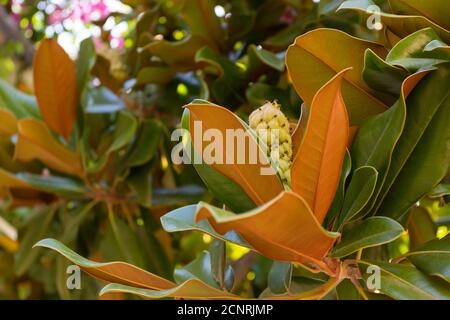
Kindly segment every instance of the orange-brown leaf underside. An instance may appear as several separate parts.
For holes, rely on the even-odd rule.
[[[33,67],[34,85],[37,101],[43,118],[50,128],[64,137],[68,138],[73,128],[77,115],[77,98],[76,75],[76,65],[59,45],[55,39],[45,39],[41,43],[36,53]]]
[[[248,195],[257,205],[261,205],[274,198],[283,190],[283,186],[276,175],[261,175],[261,169],[271,166],[268,163],[264,164],[260,160],[264,155],[258,151],[257,154],[257,163],[251,164],[249,160],[249,150],[260,150],[255,139],[248,133],[245,145],[245,149],[242,149],[243,145],[239,143],[237,139],[234,139],[234,156],[233,163],[226,163],[226,157],[232,155],[229,151],[227,155],[227,145],[231,141],[227,137],[226,130],[231,129],[233,133],[237,130],[245,131],[246,129],[237,117],[231,112],[225,108],[216,105],[196,104],[190,104],[186,106],[190,112],[190,128],[192,143],[196,152],[198,153],[201,145],[203,151],[210,142],[201,141],[203,136],[195,137],[194,121],[201,121],[202,130],[201,135],[208,129],[215,129],[219,130],[223,138],[223,164],[216,163],[211,165],[213,168],[238,184],[245,190]],[[245,152],[245,158],[242,164],[238,162],[238,147],[241,147],[241,151]]]
[[[215,230],[223,235],[231,230],[238,232],[252,247],[265,256],[278,261],[293,261],[304,264],[313,263],[319,264],[326,255],[339,235],[329,233],[322,228],[306,203],[302,198],[291,192],[283,192],[279,196],[263,206],[244,214],[234,215],[220,215],[211,207],[207,205],[200,206],[196,215],[196,220],[208,219]]]
[[[303,141],[294,159],[292,167],[292,190],[304,198],[312,209],[320,224],[325,217],[333,199],[338,183],[349,137],[349,123],[346,108],[340,90],[342,79],[348,68],[337,75],[320,89],[314,98],[310,109],[308,122]]]

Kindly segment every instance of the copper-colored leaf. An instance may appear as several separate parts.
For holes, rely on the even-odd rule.
[[[127,263],[121,262],[99,263],[84,258],[77,254],[61,243],[53,239],[43,239],[34,246],[49,248],[58,252],[77,265],[84,271],[95,277],[104,281],[143,288],[164,290],[173,288],[176,285],[172,282]]]
[[[36,159],[38,159],[53,169],[70,174],[76,174],[81,175],[81,164],[78,156],[65,146],[56,140],[51,134],[47,126],[42,121],[30,118],[21,120],[18,123],[18,140],[15,151],[15,159],[23,161],[30,161]]]
[[[17,120],[13,113],[9,110],[0,108],[0,120],[1,118],[0,125],[0,135],[4,135],[8,136],[13,135],[17,133]]]
[[[278,261],[292,261],[311,266],[322,265],[321,261],[327,254],[340,234],[330,233],[323,229],[304,200],[299,196],[291,192],[285,191],[267,204],[246,213],[236,214],[216,208],[205,203],[200,203],[196,215],[196,220],[208,219],[215,230],[222,235],[232,230],[237,232],[256,250],[265,256]]]
[[[352,67],[353,70],[345,74],[342,86],[342,93],[347,106],[351,124],[359,124],[369,117],[385,111],[388,107],[387,101],[383,101],[367,86],[362,77],[362,71],[364,67],[364,53],[369,48],[382,57],[386,56],[386,51],[381,45],[355,38],[339,30],[327,29],[317,29],[298,37],[293,45],[287,50],[286,59],[287,68],[295,89],[299,95],[307,105],[311,105],[313,99],[317,91],[330,79],[345,68]]]
[[[55,39],[44,39],[41,43],[36,53],[33,68],[34,82],[35,92],[40,110],[45,121],[52,130],[67,138],[71,132],[77,117],[77,98],[76,75],[76,68],[75,64],[60,46]]]
[[[234,159],[227,161],[227,156],[231,156],[231,152],[227,153],[227,147],[231,141],[227,137],[226,131],[235,133],[239,130],[246,133],[246,129],[241,121],[231,112],[227,109],[217,105],[197,104],[190,104],[185,107],[190,111],[190,128],[192,143],[196,152],[208,146],[210,142],[203,141],[202,136],[206,129],[217,129],[221,134],[223,138],[223,164],[217,163],[210,165],[216,170],[240,185],[257,205],[261,205],[277,196],[283,189],[281,182],[275,174],[267,175],[262,174],[262,169],[267,169],[271,167],[268,162],[264,163],[260,160],[265,157],[253,136],[247,132],[246,137],[245,150],[237,139],[233,139],[234,143]],[[195,135],[195,122],[201,124],[202,130],[198,136]],[[256,161],[253,165],[250,160],[249,153],[253,149]],[[239,152],[245,152],[245,157],[244,161],[239,161]],[[238,148],[243,148],[239,151]]]
[[[338,184],[349,135],[349,125],[346,107],[342,98],[340,88],[346,69],[338,74],[323,87],[319,91],[314,98],[310,109],[308,122],[303,141],[294,159],[292,167],[292,190],[302,196],[312,209],[320,224],[325,217],[333,199]]]

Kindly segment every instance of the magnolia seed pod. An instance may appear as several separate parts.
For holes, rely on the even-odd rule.
[[[286,117],[280,109],[281,106],[276,102],[267,102],[262,106],[251,113],[249,117],[249,124],[251,128],[255,130],[258,136],[260,143],[264,143],[267,148],[267,154],[273,163],[277,165],[278,172],[283,182],[290,184],[290,169],[292,162],[292,142],[290,130],[290,124]]]

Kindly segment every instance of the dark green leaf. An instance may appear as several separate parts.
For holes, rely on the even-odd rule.
[[[397,222],[391,219],[384,217],[371,217],[361,221],[360,220],[345,226],[342,233],[342,239],[340,243],[336,245],[331,254],[332,257],[344,257],[350,255],[350,254],[362,249],[372,247],[391,242],[400,236],[404,231],[401,225]]]

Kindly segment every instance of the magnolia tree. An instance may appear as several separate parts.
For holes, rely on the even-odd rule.
[[[74,62],[53,38],[41,40],[33,62],[34,95],[28,95],[3,82],[0,87],[2,150],[0,187],[3,203],[0,237],[6,267],[0,268],[0,278],[13,291],[17,283],[28,284],[32,293],[42,297],[82,298],[95,296],[124,298],[129,293],[146,298],[224,299],[450,299],[449,177],[450,151],[450,35],[449,14],[444,0],[417,1],[323,0],[318,4],[311,1],[185,1],[127,1],[136,17],[126,51],[100,47],[90,37],[81,43],[78,58]],[[80,282],[79,269],[93,276]],[[95,278],[108,282],[102,289]]]

